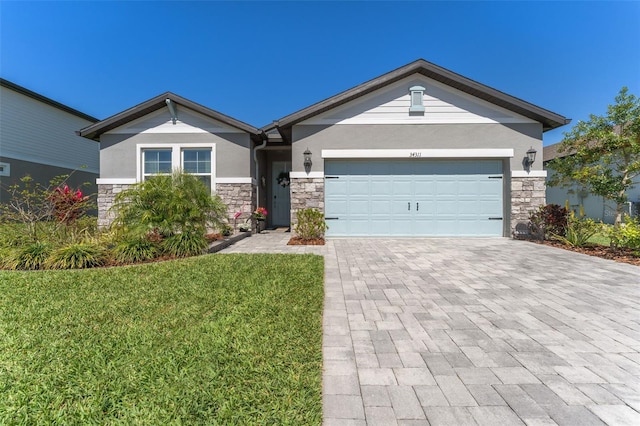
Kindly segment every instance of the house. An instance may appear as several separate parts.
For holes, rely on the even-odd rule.
[[[0,188],[0,202],[8,201],[9,194],[3,189],[20,181],[27,173],[38,183],[46,187],[51,179],[60,175],[73,173],[69,180],[70,186],[77,187],[86,182],[91,182],[91,187],[82,189],[86,193],[96,193],[95,181],[99,174],[99,144],[80,137],[75,134],[76,129],[95,123],[97,119],[4,79],[0,79]]]
[[[173,167],[185,167],[188,153],[191,171],[202,157],[204,171],[213,192],[217,192],[230,207],[229,216],[240,210],[246,214],[258,205],[269,209],[269,226],[288,226],[295,221],[295,211],[312,206],[323,211],[329,227],[327,236],[510,236],[518,223],[528,221],[528,212],[545,202],[545,173],[540,162],[527,161],[528,155],[542,151],[542,133],[568,123],[566,118],[422,60],[409,64],[282,118],[259,129],[170,93],[166,93],[79,131],[79,135],[101,141],[101,175],[98,181],[100,217],[103,225],[111,221],[106,213],[115,193],[153,173],[167,172]]]
[[[266,136],[257,128],[169,92],[167,92],[115,115],[80,130],[77,135],[100,142],[100,176],[97,180],[98,188],[98,226],[107,226],[114,219],[109,210],[117,193],[153,174],[170,172],[174,169],[179,168],[199,176],[228,206],[230,218],[237,212],[243,212],[243,218],[249,217],[255,204],[255,182],[253,150]]]
[[[569,208],[579,215],[581,207],[585,216],[609,224],[613,224],[616,217],[616,203],[610,200],[606,200],[602,197],[591,194],[584,188],[577,184],[572,187],[553,187],[547,186],[546,191],[547,203],[564,206],[568,204]],[[625,213],[634,216],[640,215],[640,177],[636,177],[634,187],[628,190],[627,194],[629,201]],[[561,143],[557,143],[552,145],[544,147],[543,156],[543,166],[546,170],[548,163],[552,160],[570,155],[570,153],[558,153]],[[549,176],[554,171],[548,170]]]

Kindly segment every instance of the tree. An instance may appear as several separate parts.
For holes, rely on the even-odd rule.
[[[590,115],[589,121],[580,121],[570,132],[566,132],[558,150],[567,156],[556,158],[547,166],[554,171],[548,183],[549,186],[559,186],[568,187],[577,183],[593,194],[601,196],[616,203],[616,211],[615,226],[621,225],[624,206],[628,202],[627,191],[634,186],[634,178],[640,176],[640,98],[628,93],[628,89],[623,87],[615,99],[616,104],[608,106],[607,114],[603,116]]]

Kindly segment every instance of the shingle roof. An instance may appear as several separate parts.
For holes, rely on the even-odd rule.
[[[258,135],[263,132],[248,124],[216,111],[208,108],[177,95],[170,92],[166,92],[140,104],[114,115],[99,122],[84,128],[76,132],[79,135],[91,139],[98,140],[100,135],[159,109],[166,107],[166,100],[170,99],[176,103],[235,128],[242,130],[253,135]]]
[[[284,129],[343,104],[416,73],[420,74],[459,90],[537,121],[543,124],[543,132],[568,124],[571,120],[552,112],[472,80],[422,59],[419,59],[411,63],[317,103],[282,118],[263,128],[266,131],[276,128]]]
[[[558,150],[561,144],[561,142],[555,144],[543,147],[543,163],[554,159],[564,157],[570,155],[570,153],[559,153]]]

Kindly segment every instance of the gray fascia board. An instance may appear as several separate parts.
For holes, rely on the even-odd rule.
[[[170,99],[179,104],[187,108],[246,132],[252,135],[259,135],[260,131],[256,128],[248,124],[236,119],[208,108],[184,98],[170,92],[166,92],[151,99],[119,113],[78,131],[77,134],[87,138],[97,140],[100,135],[111,130],[166,106],[165,99]]]
[[[84,113],[68,106],[39,94],[0,77],[0,86],[5,87],[19,93],[66,112],[94,123],[99,121],[99,119]]]
[[[373,91],[402,79],[414,73],[418,73],[489,102],[513,111],[542,123],[545,131],[567,124],[570,120],[562,116],[482,84],[422,59],[419,59],[411,63],[354,87],[282,118],[278,121],[280,127],[289,127],[314,116],[325,112]]]

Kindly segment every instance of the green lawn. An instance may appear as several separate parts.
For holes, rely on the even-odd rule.
[[[14,272],[0,271],[0,424],[275,424],[307,425],[321,423],[321,356],[323,289],[323,259],[313,255],[210,255],[175,261],[118,268],[66,271]]]
[[[603,225],[603,229],[598,232],[587,241],[590,243],[597,244],[606,246],[610,246],[611,240],[608,235],[609,230],[611,227],[611,225]]]

